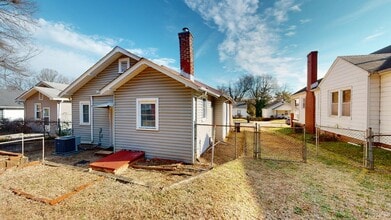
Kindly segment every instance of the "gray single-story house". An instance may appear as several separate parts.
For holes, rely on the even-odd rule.
[[[70,98],[72,103],[72,118],[74,135],[81,137],[82,143],[91,143],[106,147],[113,147],[115,151],[123,149],[144,151],[147,158],[155,157],[182,161],[192,163],[209,147],[214,134],[217,140],[223,139],[228,135],[229,127],[232,123],[232,99],[219,91],[194,79],[194,70],[192,42],[193,38],[188,29],[184,27],[183,32],[179,33],[181,73],[147,60],[117,46],[67,87],[61,94],[62,97]],[[213,125],[223,125],[216,127],[216,132]]]

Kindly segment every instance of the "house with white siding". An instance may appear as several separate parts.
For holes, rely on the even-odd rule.
[[[355,139],[364,139],[363,133],[370,127],[375,134],[391,135],[391,45],[372,53],[365,55],[339,56],[335,60],[327,72],[323,79],[317,80],[317,52],[311,52],[308,56],[307,86],[295,93],[291,96],[294,120],[300,124],[305,124],[308,131],[313,127],[318,127],[323,131]],[[386,137],[379,137],[375,139],[376,144],[388,147],[391,147],[391,139]],[[314,97],[308,99],[309,95]]]
[[[15,102],[15,98],[20,94],[22,93],[22,91],[13,89],[0,89],[0,121],[3,120],[11,120],[9,121],[16,120],[22,120],[24,116],[24,108],[22,104],[17,102]]]
[[[228,135],[229,127],[232,123],[232,99],[219,91],[207,85],[196,80],[194,76],[193,50],[192,45],[193,38],[188,29],[184,27],[183,32],[179,33],[181,73],[136,55],[117,46],[67,87],[61,94],[62,97],[70,98],[72,102],[72,118],[74,135],[81,137],[82,143],[90,143],[106,147],[113,147],[115,151],[122,150],[137,150],[144,151],[147,158],[156,157],[166,159],[180,160],[185,162],[192,163],[210,146],[214,137],[218,140],[222,140]]]
[[[262,109],[262,117],[267,118],[284,118],[288,117],[291,112],[291,104],[283,101],[274,101],[269,103],[263,108]]]
[[[233,114],[235,118],[247,118],[249,116],[247,112],[247,102],[245,101],[238,101],[240,102],[236,102],[233,106]]]
[[[386,134],[391,134],[391,45],[373,53],[366,55],[340,56],[335,60],[316,90],[314,90],[316,99],[316,124],[321,126],[341,128],[364,131],[371,127],[375,133]],[[391,145],[391,140],[385,139],[381,139],[377,141],[387,145]],[[331,129],[331,132],[339,132]]]
[[[58,127],[57,121],[66,122],[70,125],[67,126],[68,129],[71,125],[70,124],[72,119],[71,104],[70,100],[67,98],[59,97],[59,93],[69,85],[67,84],[57,83],[44,81],[40,81],[33,87],[19,95],[16,99],[17,102],[23,103],[25,111],[24,112],[24,119],[26,123],[36,131],[42,132],[43,130],[50,134],[56,134]]]

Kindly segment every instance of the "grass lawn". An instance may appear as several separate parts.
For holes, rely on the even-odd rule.
[[[30,200],[14,194],[9,189],[12,185],[23,189],[23,184],[34,184],[38,182],[45,182],[45,178],[54,178],[49,175],[42,175],[46,172],[52,174],[59,168],[35,166],[0,172],[0,219],[145,219],[290,219],[391,219],[391,177],[390,156],[391,152],[383,151],[375,153],[385,155],[378,158],[377,163],[384,163],[384,169],[371,171],[363,169],[358,165],[360,161],[352,160],[353,155],[345,155],[346,151],[336,147],[328,149],[322,149],[316,158],[314,145],[309,145],[308,163],[292,162],[286,162],[271,160],[255,160],[249,157],[245,157],[222,164],[209,171],[175,186],[160,190],[132,184],[125,184],[109,179],[99,181],[60,203],[54,206]],[[63,180],[59,180],[57,186],[53,188],[47,187],[46,191],[39,190],[39,185],[30,185],[24,189],[50,197],[60,190],[70,191],[65,183],[66,176],[73,176],[73,173],[61,174]],[[86,182],[95,179],[91,174],[78,171],[74,175]],[[33,180],[40,177],[39,181]],[[24,175],[29,177],[20,178]]]

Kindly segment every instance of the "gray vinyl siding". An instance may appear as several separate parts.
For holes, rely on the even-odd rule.
[[[113,102],[113,97],[111,96],[96,96],[98,97],[93,97],[93,104],[92,108],[93,112],[93,143],[97,144],[101,144],[102,147],[109,147],[112,145],[111,136],[111,125],[110,121],[111,115],[110,116],[111,108],[112,107],[94,107],[97,105],[102,104],[106,104],[109,102]],[[100,133],[99,133],[102,128],[101,139],[99,139]]]
[[[227,135],[229,130],[229,126],[230,122],[229,114],[229,104],[225,103],[225,99],[221,98],[220,98],[216,100],[215,105],[215,112],[214,110],[215,118],[215,124],[217,125],[216,130],[216,140],[219,141],[223,141]]]
[[[99,73],[92,79],[88,82],[81,88],[72,95],[72,122],[74,135],[81,136],[81,142],[92,142],[91,137],[91,128],[93,117],[91,119],[90,125],[80,125],[80,118],[79,105],[80,101],[90,101],[92,96],[98,94],[95,92],[102,88],[113,80],[119,76],[118,69],[118,60],[116,60]],[[130,59],[131,66],[135,64],[135,61],[132,59]]]
[[[197,116],[197,138],[196,142],[197,148],[197,157],[201,157],[200,156],[210,145],[210,140],[213,136],[213,113],[214,111],[210,95],[207,99],[207,113],[206,118],[203,118],[203,98],[197,98],[196,102]]]
[[[114,95],[115,101],[115,146],[116,150],[124,149],[145,151],[147,158],[157,157],[167,159],[180,160],[186,162],[193,163],[193,124],[192,120],[193,116],[192,107],[192,89],[187,87],[173,79],[151,68],[148,68],[116,90]],[[136,129],[136,98],[158,98],[159,118],[159,129],[155,131],[142,130]]]

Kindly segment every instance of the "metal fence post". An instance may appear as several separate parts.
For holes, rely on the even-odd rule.
[[[319,141],[319,127],[316,127],[316,156],[318,156]]]
[[[22,156],[24,156],[24,133],[22,133],[22,139],[21,137],[22,143]]]
[[[235,132],[235,136],[234,134],[235,141],[234,139],[235,149],[235,158],[236,160],[238,156],[237,155],[237,132],[238,130],[236,129],[238,129],[235,124],[235,130],[234,128]]]
[[[306,133],[305,124],[303,127],[303,139],[304,143],[302,151],[303,161],[305,164],[307,161],[307,157],[306,142]]]
[[[372,128],[370,127],[368,128],[367,139],[367,146],[368,144],[366,151],[366,168],[369,169],[373,170],[374,168],[373,151],[373,137]]]

